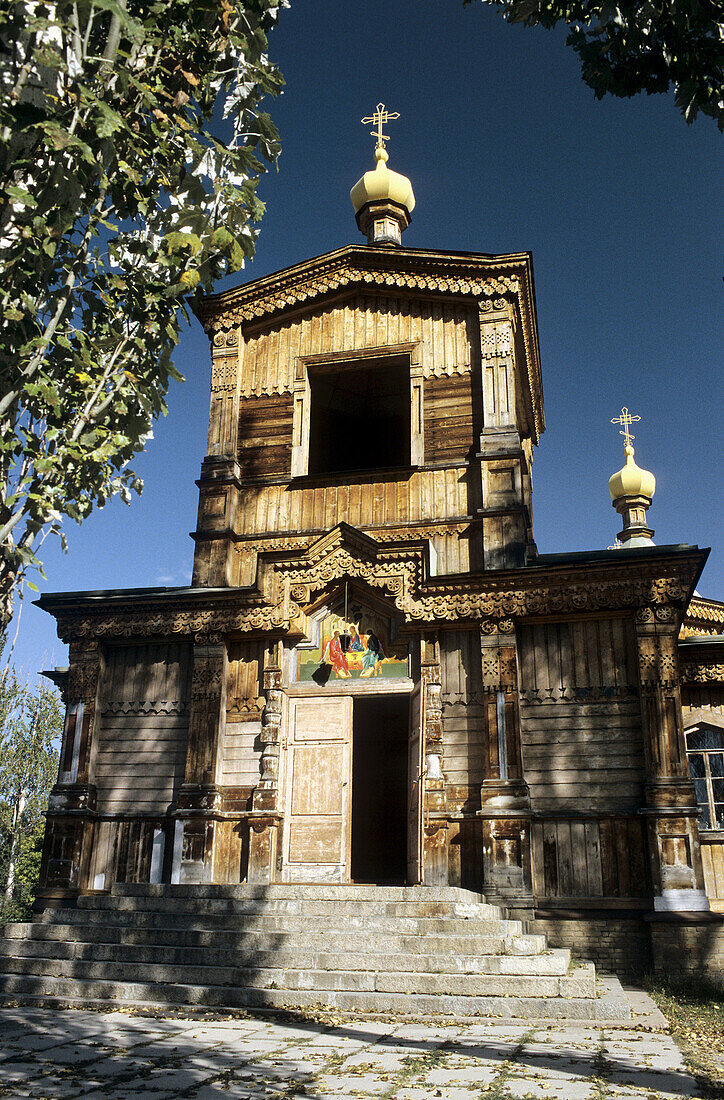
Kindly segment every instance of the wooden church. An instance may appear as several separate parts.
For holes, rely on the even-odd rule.
[[[206,299],[199,311],[212,351],[209,435],[201,470],[192,585],[185,587],[43,595],[39,603],[56,618],[71,655],[63,684],[67,715],[59,775],[49,809],[39,905],[70,905],[78,895],[107,893],[117,884],[357,884],[468,888],[566,945],[624,970],[684,942],[696,964],[702,941],[724,943],[714,908],[724,908],[723,605],[693,597],[708,552],[691,545],[655,546],[646,519],[654,478],[634,462],[627,410],[622,415],[627,463],[611,480],[611,496],[623,520],[618,548],[571,554],[539,554],[533,536],[531,461],[545,427],[532,256],[408,249],[400,241],[415,206],[410,180],[390,170],[381,136],[374,166],[350,192],[364,243],[349,245]],[[687,756],[687,722],[700,754],[694,789]]]

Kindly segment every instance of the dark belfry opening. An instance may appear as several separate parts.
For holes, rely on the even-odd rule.
[[[308,474],[318,475],[409,466],[411,461],[410,438],[410,386],[409,361],[384,359],[368,361],[361,365],[337,365],[334,370],[309,371],[311,402]]]
[[[353,740],[351,842],[351,877],[354,882],[383,885],[401,885],[405,883],[407,866],[407,789],[409,722],[409,698],[404,695],[355,697],[353,708]]]

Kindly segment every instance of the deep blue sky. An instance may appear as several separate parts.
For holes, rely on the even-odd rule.
[[[283,151],[278,170],[264,180],[260,193],[267,205],[255,262],[226,284],[255,278],[350,242],[360,241],[348,195],[351,186],[373,163],[373,141],[359,120],[381,100],[402,116],[389,126],[390,167],[410,176],[418,203],[403,242],[412,247],[503,253],[533,251],[547,425],[534,465],[534,522],[540,552],[592,549],[612,544],[620,523],[608,496],[607,479],[622,463],[621,439],[610,420],[624,404],[643,417],[636,430],[636,459],[657,475],[657,493],[649,517],[658,544],[687,542],[714,547],[699,589],[724,599],[721,436],[722,396],[721,137],[711,119],[687,126],[669,96],[597,101],[581,80],[577,56],[564,46],[565,34],[510,26],[492,9],[455,0],[292,1],[270,39],[270,53],[286,77],[286,93],[268,106],[281,132]],[[47,541],[44,550],[48,591],[184,584],[190,579],[199,469],[205,451],[210,363],[206,338],[196,322],[178,349],[176,361],[188,381],[170,392],[170,412],[136,466],[147,487],[129,509],[117,500],[79,527],[68,524],[69,554]],[[29,672],[67,661],[50,617],[31,606],[27,593],[14,657]]]

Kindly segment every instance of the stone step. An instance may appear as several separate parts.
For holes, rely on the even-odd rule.
[[[595,973],[592,964],[582,964],[565,976],[547,975],[445,974],[424,972],[292,969],[249,966],[171,965],[158,963],[114,962],[95,962],[73,959],[14,957],[0,958],[0,973],[46,978],[73,979],[126,984],[151,983],[155,985],[186,984],[197,986],[315,991],[322,996],[327,992],[348,991],[457,996],[462,997],[561,997],[568,998],[595,997]]]
[[[114,942],[81,942],[68,940],[0,939],[0,954],[20,958],[46,958],[100,962],[154,963],[178,966],[247,966],[291,970],[354,970],[364,972],[425,972],[432,973],[566,976],[569,967],[570,951],[562,949],[531,955],[483,955],[384,953],[377,951],[336,953],[332,950],[309,950],[302,947],[270,947],[266,950],[242,949],[231,950],[221,947],[118,943]]]
[[[277,934],[237,927],[232,930],[199,926],[173,930],[166,925],[151,926],[141,921],[134,925],[107,921],[87,924],[77,921],[73,923],[16,923],[7,925],[4,934],[8,941],[62,941],[170,946],[247,952],[252,951],[269,953],[283,949],[290,942]],[[474,924],[465,936],[389,934],[358,932],[341,935],[320,930],[293,934],[294,950],[314,952],[333,950],[342,943],[349,952],[368,953],[433,954],[443,959],[451,959],[457,956],[482,955],[531,956],[545,952],[545,936],[529,934],[476,934]]]
[[[120,911],[131,909],[142,910],[189,912],[197,916],[201,907],[207,913],[250,915],[299,915],[307,917],[326,917],[337,920],[357,915],[416,918],[441,917],[446,918],[500,920],[503,915],[498,907],[476,902],[444,901],[363,901],[343,900],[339,901],[273,898],[268,899],[214,898],[169,897],[109,895],[92,894],[80,896],[77,908],[85,910]]]
[[[204,898],[225,898],[261,900],[303,899],[313,901],[407,901],[416,902],[445,901],[469,903],[485,903],[482,894],[460,887],[396,886],[384,886],[317,884],[302,885],[292,884],[253,885],[247,884],[170,884],[114,883],[110,893],[95,896],[171,897],[177,898],[186,897],[198,901]],[[90,890],[86,896],[94,896]]]
[[[344,937],[353,931],[371,931],[383,933],[428,935],[438,933],[451,935],[484,934],[513,935],[523,933],[522,921],[452,917],[389,916],[368,914],[364,911],[338,917],[300,914],[237,913],[224,909],[226,902],[204,903],[203,922],[206,926],[229,929],[260,930],[282,934],[294,934],[318,930],[322,924],[326,932]],[[68,924],[97,922],[103,924],[111,920],[116,924],[143,924],[147,926],[180,928],[198,926],[201,916],[198,909],[181,910],[169,899],[158,900],[146,899],[117,898],[117,907],[93,906],[44,912],[39,919],[42,923],[51,923],[56,919]]]
[[[326,991],[238,988],[222,986],[77,980],[6,973],[0,975],[0,996],[37,1004],[81,1004],[85,1006],[118,1002],[131,1006],[185,1005],[222,1008],[291,1009],[327,1007],[358,1014],[437,1015],[442,1012],[461,1016],[478,1015],[506,1019],[518,1018],[593,1021],[608,1020],[623,1021],[631,1018],[630,1004],[616,979],[607,979],[596,997],[565,998],[561,997],[487,996],[457,996],[449,994],[423,994],[350,991]]]

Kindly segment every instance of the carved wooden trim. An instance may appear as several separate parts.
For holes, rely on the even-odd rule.
[[[477,621],[485,633],[511,634],[515,619],[604,610],[632,610],[640,627],[649,623],[672,630],[677,628],[700,557],[693,554],[679,561],[649,559],[617,564],[615,569],[590,565],[545,571],[540,569],[490,572],[453,578],[429,577],[426,542],[382,543],[343,523],[303,549],[260,554],[255,587],[228,589],[228,595],[215,590],[211,599],[201,588],[183,599],[162,593],[137,603],[90,605],[79,599],[77,607],[66,610],[47,600],[47,607],[57,615],[59,635],[65,639],[191,635],[212,645],[231,633],[297,630],[305,634],[304,606],[330,585],[344,578],[358,579],[383,592],[410,624]]]
[[[713,660],[704,660],[693,658],[680,659],[680,678],[682,683],[689,684],[719,683],[724,685],[724,662]]]

